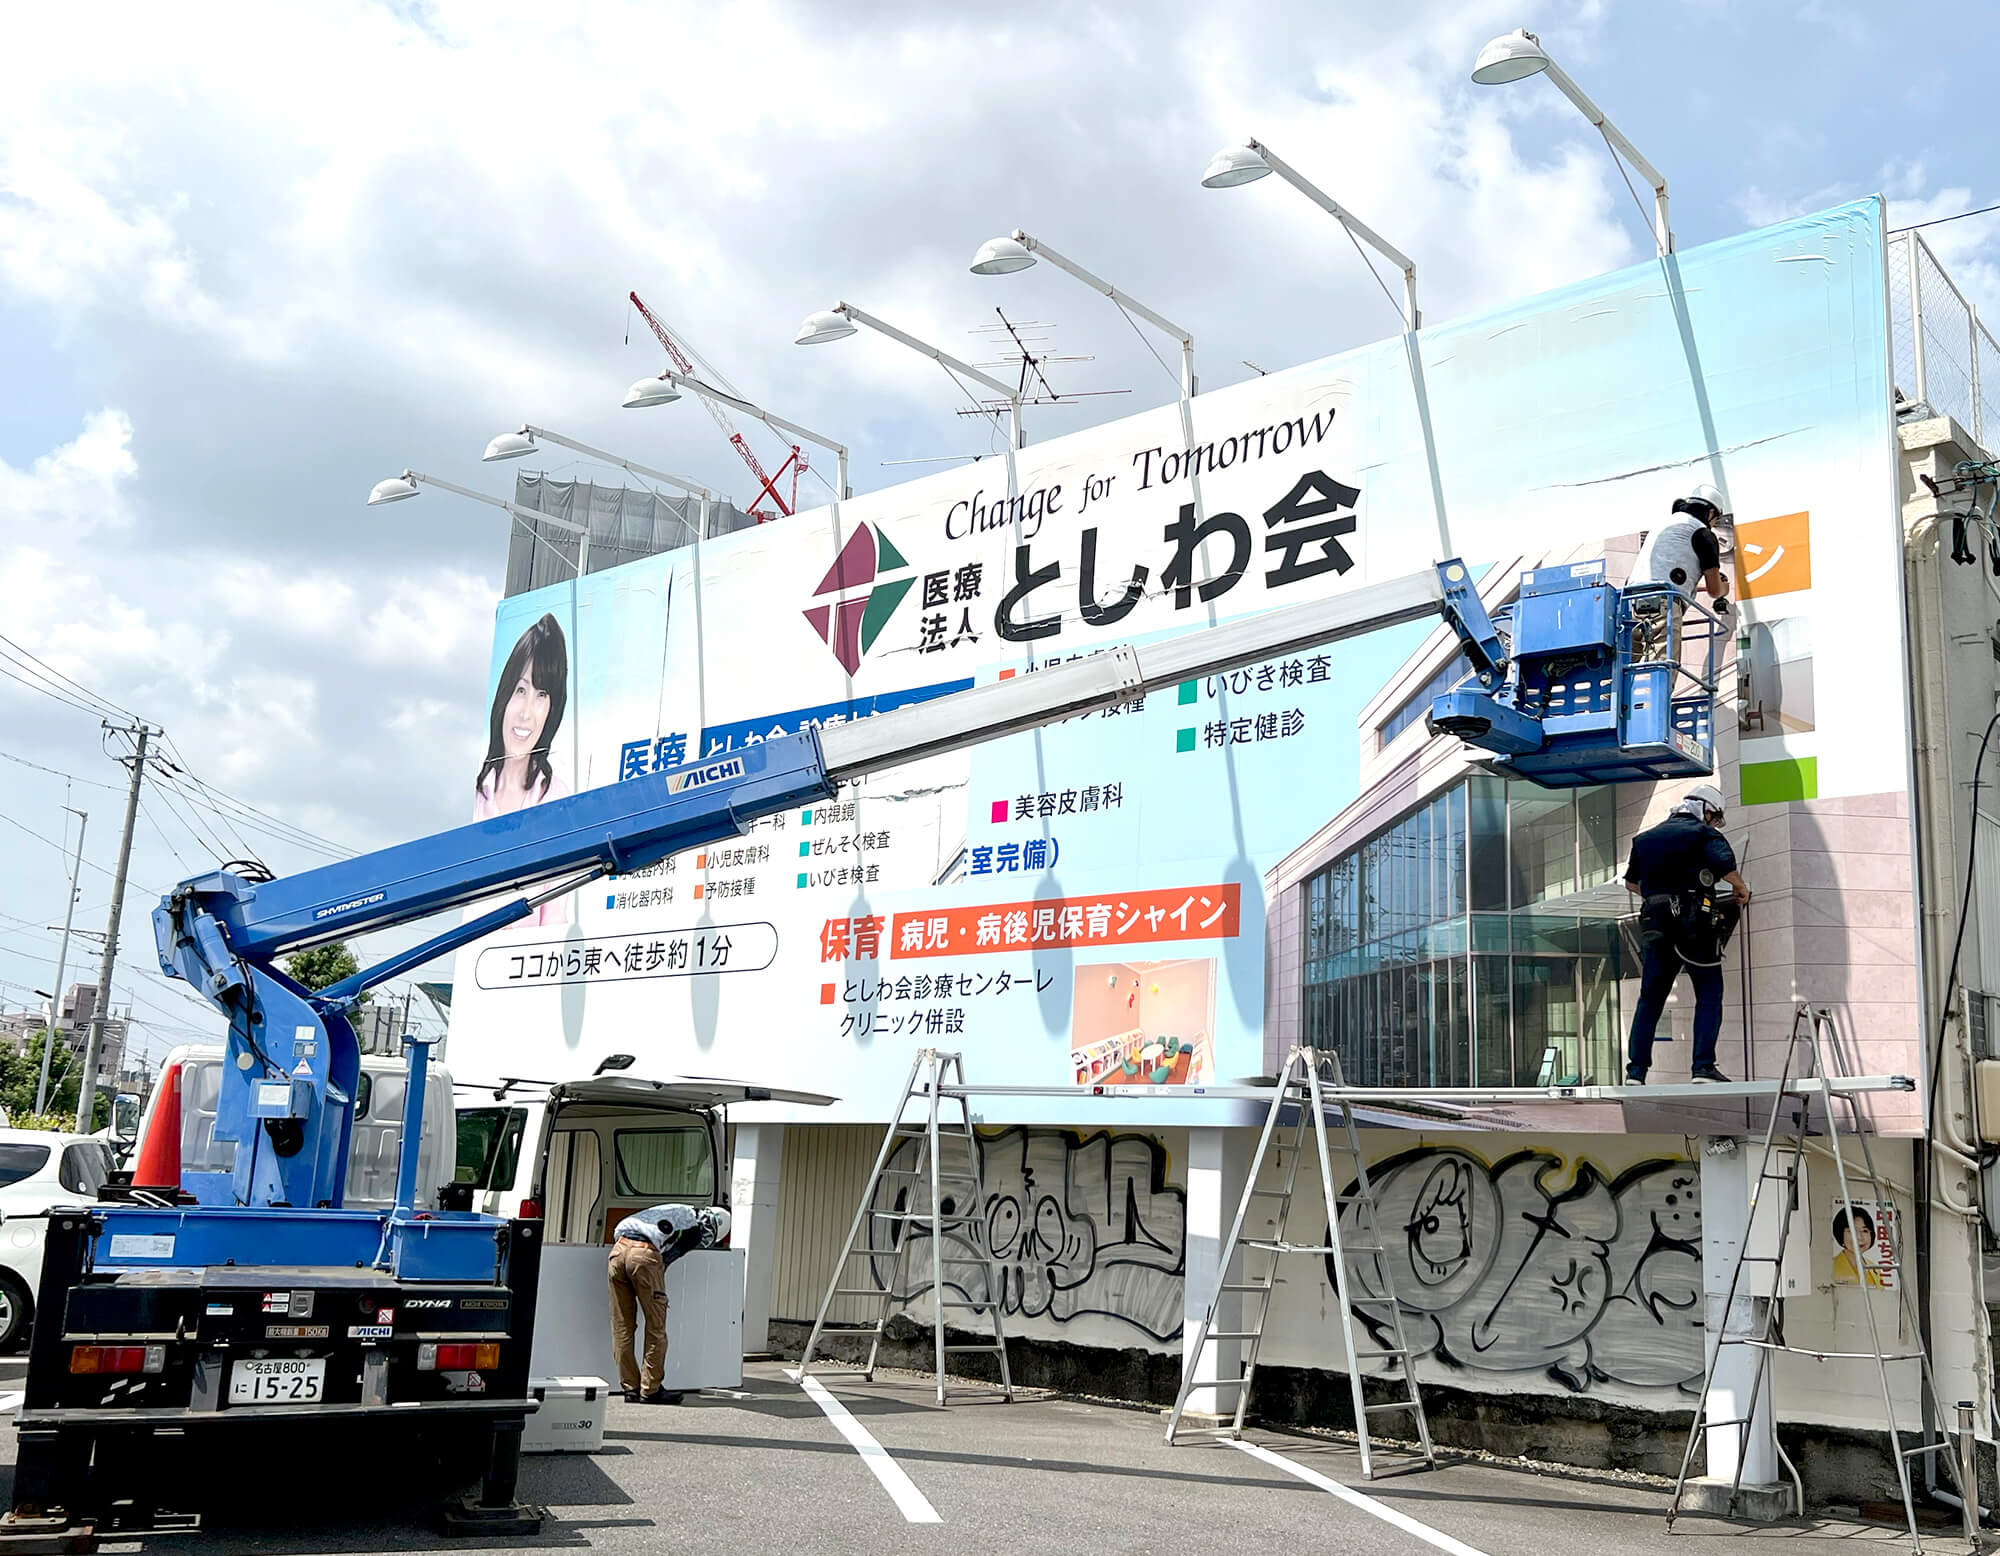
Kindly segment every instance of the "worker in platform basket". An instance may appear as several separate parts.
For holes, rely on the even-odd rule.
[[[667,1268],[681,1256],[698,1248],[710,1248],[727,1239],[730,1223],[729,1211],[718,1207],[695,1208],[684,1204],[665,1204],[631,1214],[617,1224],[608,1260],[612,1331],[616,1363],[625,1400],[636,1403],[679,1404],[683,1394],[664,1390],[663,1383],[667,1345],[666,1320],[668,1301],[665,1288]],[[643,1318],[643,1371],[633,1356],[635,1321]]]
[[[1670,584],[1688,603],[1694,601],[1697,585],[1706,589],[1719,616],[1728,613],[1727,582],[1721,567],[1720,545],[1714,526],[1731,518],[1719,489],[1704,483],[1673,503],[1671,521],[1648,534],[1627,584]],[[1663,653],[1668,640],[1662,602],[1658,602],[1651,621],[1642,620],[1634,654],[1643,659]]]
[[[1640,936],[1643,949],[1642,981],[1629,1039],[1627,1081],[1643,1084],[1649,1071],[1657,1024],[1679,974],[1685,969],[1695,992],[1692,1079],[1707,1082],[1728,1081],[1715,1062],[1723,1005],[1722,951],[1752,893],[1738,870],[1734,851],[1719,829],[1725,818],[1723,797],[1715,784],[1694,785],[1665,820],[1635,837],[1624,884],[1640,901]]]

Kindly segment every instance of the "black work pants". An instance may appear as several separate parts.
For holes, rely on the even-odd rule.
[[[1640,991],[1633,1018],[1628,1051],[1628,1066],[1642,1075],[1649,1071],[1657,1024],[1679,973],[1686,970],[1695,993],[1692,1068],[1696,1072],[1715,1065],[1718,1039],[1722,1021],[1723,981],[1720,967],[1696,965],[1684,962],[1667,927],[1646,923],[1641,934],[1644,956]]]

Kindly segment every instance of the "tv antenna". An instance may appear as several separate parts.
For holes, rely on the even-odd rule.
[[[971,333],[1002,349],[1000,358],[975,364],[986,371],[1013,370],[1023,405],[1059,405],[1087,398],[1129,394],[1129,389],[1058,391],[1045,372],[1047,365],[1092,362],[1094,356],[1054,353],[1049,346],[1053,326],[1041,321],[1011,321],[999,306],[994,309],[999,323],[975,328]],[[958,415],[989,417],[1007,408],[1007,401],[990,398],[959,410]]]

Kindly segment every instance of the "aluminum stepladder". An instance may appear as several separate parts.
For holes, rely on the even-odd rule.
[[[1369,1302],[1387,1307],[1393,1346],[1374,1345],[1357,1335],[1353,1304],[1365,1287],[1357,1278],[1356,1263],[1385,1251],[1377,1211],[1337,1055],[1301,1046],[1291,1051],[1279,1078],[1232,1226],[1220,1250],[1216,1284],[1184,1355],[1182,1382],[1165,1431],[1168,1444],[1190,1435],[1240,1436],[1280,1265],[1285,1255],[1332,1256],[1341,1281],[1336,1302],[1344,1344],[1363,1476],[1374,1478],[1370,1422],[1373,1415],[1398,1411],[1412,1416],[1425,1465],[1435,1468],[1436,1460],[1399,1305],[1386,1263],[1378,1260],[1371,1286],[1379,1295]],[[1328,1241],[1294,1242],[1288,1236],[1299,1167],[1305,1155],[1309,1129],[1314,1141]],[[1213,1427],[1183,1427],[1182,1420],[1190,1393],[1199,1388],[1234,1389],[1236,1401],[1231,1422]],[[1198,1380],[1194,1373],[1210,1340],[1246,1342],[1241,1375],[1235,1379]],[[1370,1405],[1364,1396],[1362,1365],[1388,1361],[1408,1397]],[[1287,1106],[1296,1111],[1289,1144],[1281,1143],[1283,1187],[1258,1188],[1259,1177]],[[1253,1201],[1276,1201],[1271,1238],[1243,1236]],[[1265,1260],[1263,1269],[1232,1282],[1228,1271],[1238,1247]],[[1218,1309],[1231,1294],[1240,1298],[1244,1309],[1240,1329],[1216,1328]],[[1352,1163],[1353,1192],[1337,1195],[1331,1163],[1336,1154]],[[1340,1113],[1340,1138],[1329,1141],[1325,1114],[1330,1106]],[[1352,1224],[1343,1228],[1341,1210],[1350,1211]]]
[[[1003,1397],[1014,1399],[1000,1300],[1005,1289],[987,1240],[986,1204],[979,1148],[965,1095],[946,1092],[965,1085],[962,1054],[923,1049],[917,1054],[802,1356],[798,1376],[806,1377],[826,1333],[868,1333],[871,1337],[867,1362],[857,1372],[872,1381],[885,1330],[907,1281],[917,1230],[927,1231],[937,1401],[946,1404],[948,1353],[996,1353]],[[946,1315],[954,1310],[988,1314],[993,1328],[990,1343],[952,1344],[947,1342]],[[873,1321],[829,1322],[828,1313],[841,1297],[868,1297],[879,1303]],[[887,1283],[845,1284],[860,1260],[861,1280],[875,1277],[878,1259],[890,1260]],[[876,1194],[884,1183],[906,1185],[892,1209],[876,1209]],[[911,1165],[889,1165],[901,1142],[916,1141]],[[941,1107],[956,1103],[958,1120],[941,1117]],[[921,1118],[909,1117],[913,1101],[925,1104]],[[984,1282],[978,1301],[970,1287]]]
[[[1829,1061],[1839,1059],[1839,1039],[1828,1011],[1800,1004],[1795,1013],[1779,1087],[1763,1135],[1750,1213],[1721,1308],[1722,1332],[1710,1353],[1667,1519],[1669,1531],[1678,1515],[1698,1447],[1711,1429],[1735,1428],[1738,1440],[1730,1508],[1741,1486],[1742,1468],[1763,1390],[1772,1386],[1772,1358],[1778,1351],[1807,1356],[1817,1361],[1868,1360],[1876,1364],[1885,1424],[1913,1550],[1924,1550],[1915,1515],[1909,1464],[1917,1456],[1938,1452],[1951,1467],[1954,1484],[1962,1474],[1948,1438],[1904,1449],[1897,1424],[1888,1364],[1915,1361],[1932,1399],[1939,1399],[1929,1356],[1923,1347],[1906,1269],[1897,1270],[1896,1288],[1902,1333],[1911,1337],[1908,1350],[1887,1351],[1864,1271],[1859,1289],[1867,1318],[1871,1350],[1838,1353],[1785,1342],[1778,1281],[1813,1130],[1812,1105],[1819,1102],[1825,1109],[1825,1152],[1834,1166],[1840,1204],[1849,1226],[1855,1225],[1855,1206],[1836,1095],[1848,1110],[1848,1129],[1860,1148],[1863,1181],[1873,1201],[1892,1201],[1892,1189],[1876,1170],[1867,1125],[1853,1094],[1835,1094],[1830,1083],[1841,1074]],[[1750,1347],[1757,1356],[1747,1405],[1742,1417],[1709,1420],[1709,1400],[1725,1347]],[[1771,1269],[1770,1298],[1753,1332],[1737,1334],[1728,1329],[1748,1264]],[[1767,1186],[1777,1193],[1776,1244],[1759,1238],[1757,1204]],[[1796,1510],[1803,1512],[1797,1471],[1780,1445],[1777,1456],[1793,1480]],[[1797,1072],[1802,1051],[1811,1072]],[[1753,1244],[1770,1247],[1768,1252],[1751,1252]]]

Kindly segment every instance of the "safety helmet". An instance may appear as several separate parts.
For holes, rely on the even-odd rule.
[[[1687,495],[1676,500],[1671,511],[1675,513],[1686,513],[1701,520],[1706,512],[1705,522],[1712,523],[1732,517],[1722,493],[1712,484],[1703,483],[1693,488]]]
[[[697,1214],[701,1229],[700,1243],[703,1248],[711,1248],[727,1241],[731,1226],[730,1211],[720,1207],[705,1207]]]
[[[1694,786],[1684,795],[1681,803],[1683,807],[1698,804],[1707,815],[1712,815],[1716,823],[1720,823],[1726,813],[1723,796],[1719,788],[1711,783],[1702,783]]]

